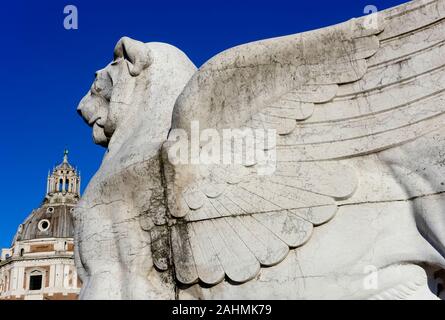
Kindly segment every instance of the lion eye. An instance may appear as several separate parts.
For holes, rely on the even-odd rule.
[[[93,84],[93,87],[96,92],[99,93],[102,91],[102,88],[98,86],[98,84],[96,80]]]
[[[97,82],[97,78],[93,83],[91,87],[91,91],[95,94],[98,94],[103,90],[98,86]]]
[[[91,92],[104,98],[110,102],[113,84],[109,75],[108,72],[106,73],[98,73],[95,80],[92,85],[91,90]]]

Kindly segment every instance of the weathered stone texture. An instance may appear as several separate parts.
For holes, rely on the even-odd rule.
[[[100,168],[90,183],[75,212],[76,264],[85,284],[82,293],[84,299],[204,298],[209,299],[334,299],[383,299],[434,298],[439,294],[435,288],[437,272],[445,268],[445,163],[445,77],[445,0],[414,1],[380,13],[311,32],[253,42],[224,51],[207,62],[198,71],[182,51],[167,44],[148,43],[122,38],[115,47],[115,60],[99,72],[92,87],[77,109],[92,128],[95,142],[108,148]],[[212,129],[222,135],[224,129],[275,129],[275,142],[261,148],[267,159],[245,159],[239,164],[174,163],[168,154],[179,145],[171,139],[176,129],[183,129],[190,139],[181,142],[186,150],[192,151],[193,123],[199,123],[199,130]],[[264,168],[273,162],[273,170],[264,175]],[[203,154],[204,142],[198,149]]]

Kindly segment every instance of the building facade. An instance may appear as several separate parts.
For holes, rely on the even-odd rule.
[[[73,221],[72,214],[74,208],[80,197],[80,186],[81,180],[80,175],[74,167],[68,163],[68,151],[65,151],[63,162],[53,169],[52,173],[48,174],[46,195],[41,206],[33,211],[19,227],[10,248],[2,249],[0,257],[0,299],[21,300],[72,300],[77,299],[81,286],[74,263]]]

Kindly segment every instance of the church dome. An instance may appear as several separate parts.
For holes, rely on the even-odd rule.
[[[73,238],[73,223],[72,212],[74,205],[67,204],[57,205],[45,204],[33,211],[23,223],[20,227],[15,238],[15,241],[19,241],[43,238]]]
[[[68,163],[68,151],[65,151],[62,163],[48,173],[46,194],[40,206],[32,211],[19,227],[12,242],[11,247],[0,249],[0,300],[73,300],[78,298],[82,284],[81,278],[79,279],[74,261],[74,230],[73,211],[80,197],[80,176],[75,168]]]
[[[80,196],[80,176],[74,168],[68,161],[68,151],[64,152],[63,162],[54,168],[51,174],[48,174],[46,195],[42,204],[38,209],[33,210],[23,223],[19,227],[13,242],[45,238],[73,238],[73,220],[72,213],[77,202]]]

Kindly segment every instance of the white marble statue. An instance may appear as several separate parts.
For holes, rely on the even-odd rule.
[[[445,264],[445,0],[411,2],[373,15],[314,31],[254,42],[229,49],[215,56],[198,69],[179,49],[164,43],[144,43],[124,37],[116,45],[113,62],[97,73],[91,89],[79,104],[78,112],[93,129],[94,142],[107,148],[101,167],[90,182],[75,212],[76,261],[84,286],[80,297],[85,299],[434,299],[440,295],[438,288]]]

